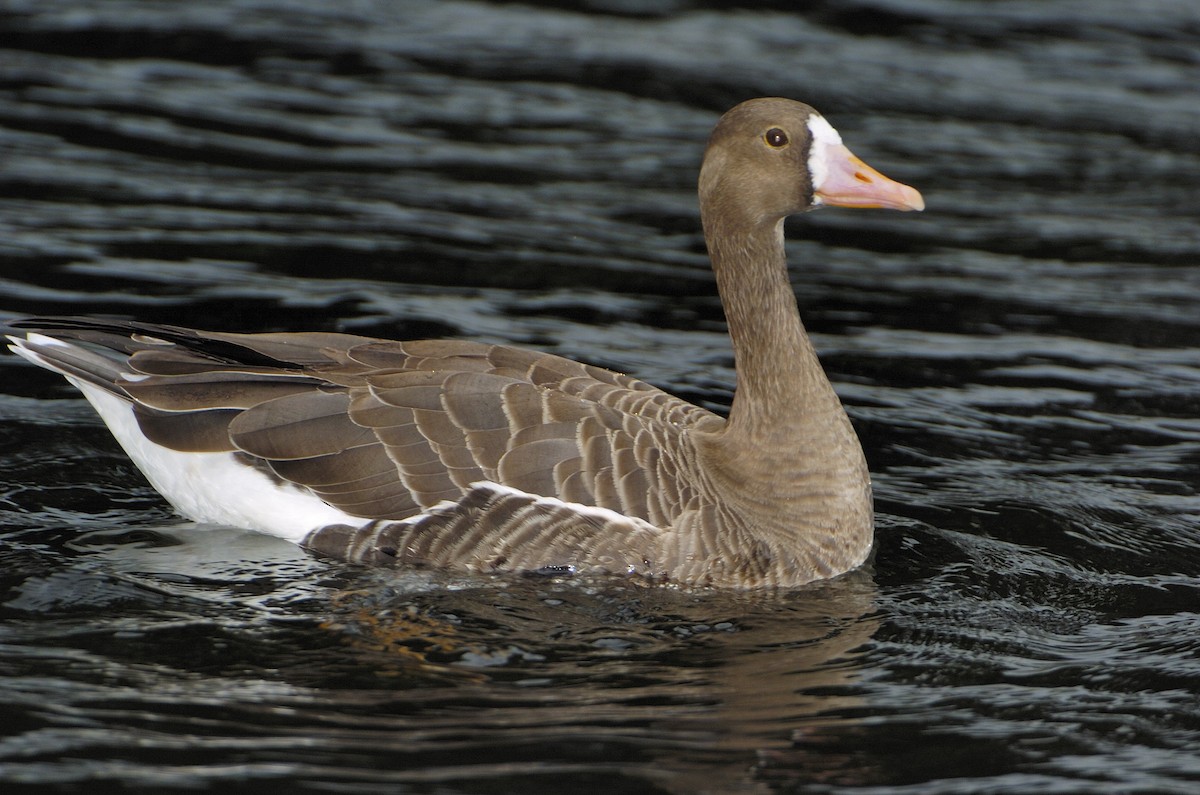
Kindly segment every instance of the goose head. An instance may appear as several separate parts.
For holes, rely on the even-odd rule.
[[[746,101],[727,112],[716,125],[708,143],[699,182],[702,211],[707,218],[716,215],[751,225],[776,224],[785,217],[827,205],[860,208],[885,208],[905,211],[925,209],[920,192],[885,176],[859,159],[843,144],[840,136],[824,117],[807,104],[780,98],[768,98]]]

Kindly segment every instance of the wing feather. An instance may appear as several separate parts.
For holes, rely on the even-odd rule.
[[[377,443],[378,439],[370,429],[357,425],[348,417],[349,399],[345,392],[308,391],[267,401],[244,411],[230,422],[229,433],[235,445],[248,454],[270,460],[309,458],[335,453],[353,447]]]
[[[543,353],[463,341],[390,342],[343,334],[223,334],[124,322],[65,319],[46,326],[47,332],[77,342],[74,346],[29,343],[34,354],[53,359],[66,372],[131,400],[143,432],[154,442],[181,452],[232,452],[282,480],[304,488],[352,515],[378,519],[371,539],[333,530],[312,545],[353,559],[378,554],[378,544],[403,545],[399,558],[491,568],[539,568],[603,560],[618,567],[643,566],[643,560],[623,557],[632,539],[649,539],[697,508],[696,468],[688,434],[720,430],[724,420],[628,376]]]

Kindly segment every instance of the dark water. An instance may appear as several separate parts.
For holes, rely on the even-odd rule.
[[[791,226],[794,281],[804,315],[861,435],[876,478],[880,530],[874,565],[840,580],[781,595],[681,592],[618,581],[496,580],[367,571],[313,558],[286,543],[232,529],[182,525],[142,481],[80,398],[54,376],[0,357],[0,789],[498,793],[502,792],[1189,793],[1200,787],[1200,49],[1200,11],[1190,2],[879,0],[794,4],[595,1],[574,3],[2,0],[0,25],[0,313],[107,313],[228,330],[335,329],[392,337],[447,335],[530,344],[632,373],[719,410],[731,399],[733,365],[698,229],[693,185],[705,136],[721,110],[751,95],[788,95],[818,105],[865,160],[925,193],[923,216],[824,210]]]

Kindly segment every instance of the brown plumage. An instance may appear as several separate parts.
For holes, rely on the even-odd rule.
[[[820,116],[801,103],[774,99],[745,102],[721,118],[710,141],[699,180],[705,234],[733,339],[739,383],[728,421],[631,377],[544,353],[455,340],[396,342],[339,334],[231,334],[101,319],[45,317],[13,324],[30,334],[13,340],[13,349],[36,363],[61,372],[84,390],[144,472],[173,503],[197,520],[233,521],[300,541],[315,550],[357,562],[461,567],[479,571],[596,571],[634,573],[669,581],[739,587],[795,585],[844,572],[864,561],[872,541],[872,513],[868,473],[857,439],[800,322],[783,255],[782,219],[822,204],[922,209],[919,193],[884,178],[852,156]],[[162,468],[184,461],[243,465],[248,486],[319,507],[311,522],[284,513],[230,518],[220,502],[235,499]],[[136,424],[120,419],[121,407],[130,407]]]

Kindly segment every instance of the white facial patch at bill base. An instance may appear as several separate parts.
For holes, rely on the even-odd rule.
[[[831,148],[842,146],[842,140],[840,135],[823,116],[814,113],[809,119],[807,124],[811,137],[808,166],[811,177],[811,185],[814,205],[818,205],[822,203],[818,193],[829,173],[828,158],[828,153]]]

